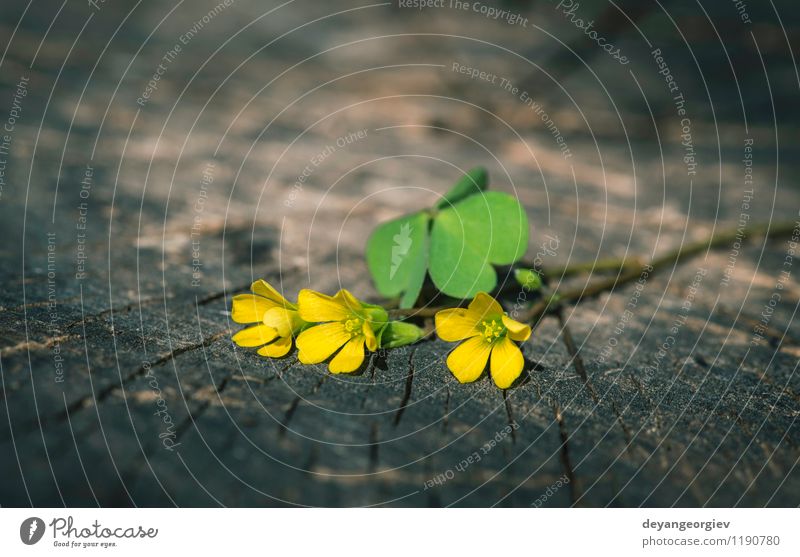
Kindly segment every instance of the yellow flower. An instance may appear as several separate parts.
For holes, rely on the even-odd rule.
[[[257,353],[262,356],[278,358],[287,354],[291,348],[293,337],[308,325],[300,316],[295,305],[288,301],[273,287],[264,280],[258,280],[251,285],[252,294],[243,294],[233,297],[231,316],[234,322],[254,325],[238,332],[231,338],[238,346],[251,347],[261,346]]]
[[[298,355],[300,363],[313,364],[323,362],[338,350],[338,354],[330,361],[328,368],[333,373],[347,373],[356,371],[364,361],[364,347],[373,352],[377,349],[378,343],[375,332],[383,328],[388,320],[387,312],[381,307],[362,303],[346,290],[341,290],[332,297],[305,288],[298,295],[299,315],[306,321],[321,324],[310,327],[303,331],[297,339]]]
[[[435,317],[436,330],[439,337],[448,342],[465,341],[454,349],[447,358],[447,366],[461,383],[474,382],[482,373],[491,354],[490,372],[495,384],[502,389],[508,389],[522,372],[524,361],[521,351],[513,341],[523,342],[529,338],[531,333],[530,327],[514,320],[505,315],[499,303],[486,293],[479,292],[466,309],[462,308],[449,309],[438,312]]]

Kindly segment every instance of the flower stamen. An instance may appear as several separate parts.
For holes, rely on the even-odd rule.
[[[352,317],[346,320],[344,324],[345,331],[349,334],[351,339],[363,334],[363,319],[356,316],[352,316]]]
[[[501,335],[505,332],[505,328],[502,324],[502,322],[494,318],[492,319],[487,319],[482,321],[483,331],[482,335],[485,341],[490,343],[500,338]]]

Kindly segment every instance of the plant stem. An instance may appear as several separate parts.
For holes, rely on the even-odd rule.
[[[738,238],[741,229],[731,228],[719,232],[703,240],[682,245],[653,260],[647,265],[637,258],[606,259],[593,263],[580,263],[553,269],[544,274],[549,277],[565,277],[587,272],[616,270],[618,275],[595,281],[582,287],[567,289],[560,291],[533,305],[520,315],[522,321],[536,322],[544,315],[554,312],[565,302],[579,302],[615,288],[636,281],[645,270],[651,276],[657,272],[678,264],[689,258],[712,249],[716,249],[729,246]],[[796,229],[800,228],[800,222],[785,221],[776,223],[756,223],[744,230],[742,243],[751,242],[758,238],[762,238],[773,240],[792,236]],[[460,306],[423,307],[391,310],[389,314],[395,317],[411,316],[418,317],[431,317],[441,310]]]
[[[641,268],[644,264],[639,257],[630,257],[626,258],[615,258],[601,259],[590,262],[574,264],[548,269],[544,274],[549,278],[564,278],[576,275],[609,272],[618,272],[626,269]]]

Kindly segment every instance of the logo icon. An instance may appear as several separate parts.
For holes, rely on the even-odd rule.
[[[391,258],[392,264],[390,270],[390,279],[393,279],[403,260],[408,253],[413,242],[411,238],[411,233],[413,230],[408,222],[401,225],[399,233],[393,236],[393,240],[394,244],[392,248]]]
[[[20,527],[20,537],[22,542],[27,545],[33,545],[40,541],[45,532],[45,523],[41,518],[35,517],[31,517],[24,520]]]

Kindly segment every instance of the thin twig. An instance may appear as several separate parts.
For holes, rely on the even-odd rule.
[[[573,264],[542,270],[542,273],[549,278],[565,278],[577,275],[587,274],[614,273],[629,269],[641,269],[643,265],[643,261],[637,257],[615,258],[601,259],[590,262]],[[525,262],[520,265],[526,266]]]
[[[536,321],[544,315],[551,313],[567,302],[579,302],[615,288],[638,280],[645,270],[651,275],[677,264],[689,258],[712,249],[716,249],[730,246],[737,238],[743,243],[760,238],[773,240],[791,236],[800,226],[799,222],[785,221],[776,223],[760,223],[754,224],[744,231],[744,238],[740,228],[726,229],[699,241],[685,244],[653,260],[649,264],[644,264],[637,258],[629,258],[608,259],[600,261],[600,271],[617,270],[617,275],[599,280],[580,288],[573,288],[558,292],[536,303],[520,316],[522,321]],[[431,317],[441,310],[460,306],[432,306],[404,309],[394,309],[389,312],[394,317]],[[593,264],[579,263],[546,271],[546,277],[564,277],[598,270],[596,262],[592,271]]]

